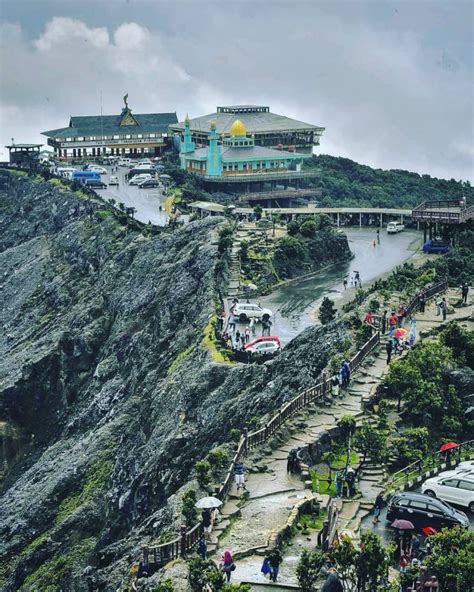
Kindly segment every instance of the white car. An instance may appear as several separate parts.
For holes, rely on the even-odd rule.
[[[268,320],[272,315],[272,311],[268,309],[264,309],[257,304],[249,303],[242,303],[238,302],[235,306],[232,311],[233,315],[237,318],[242,322],[247,321],[251,319],[262,320]]]
[[[398,222],[389,222],[387,226],[387,233],[397,233],[403,231],[405,227],[402,223]]]
[[[118,162],[118,166],[122,166],[127,167],[131,165],[131,159],[127,158],[120,158]]]
[[[57,170],[57,174],[62,177],[69,179],[71,179],[74,172],[78,170],[78,169],[71,167],[58,167]]]
[[[423,493],[460,506],[468,508],[471,513],[474,513],[474,474],[468,473],[460,473],[457,471],[449,471],[426,480],[423,484],[421,489]]]
[[[119,186],[119,180],[118,176],[112,175],[114,176],[111,176],[108,183],[110,187],[112,185]]]
[[[474,473],[474,460],[466,460],[468,461],[463,461],[458,464],[454,470],[457,472],[460,471],[468,470],[473,473]]]
[[[142,173],[144,174],[140,174],[136,175],[130,179],[129,184],[132,185],[138,185],[142,182],[144,181],[152,178],[152,175],[149,173]]]
[[[268,355],[273,355],[281,351],[281,343],[279,337],[260,337],[249,343],[245,345],[245,351],[248,351],[252,353],[256,353]]]
[[[151,164],[152,166],[152,161],[149,159],[142,159],[138,162],[138,166],[143,165],[147,165],[148,168]]]
[[[91,165],[88,165],[88,170],[96,172],[100,175],[107,174],[107,170],[103,167],[98,165],[93,164],[89,164]]]

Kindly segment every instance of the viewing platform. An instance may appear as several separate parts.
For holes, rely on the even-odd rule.
[[[467,207],[464,200],[457,200],[451,201],[445,200],[439,201],[427,201],[414,208],[412,212],[412,217],[414,221],[428,223],[457,224],[461,224],[466,222],[470,219],[474,217],[474,206]]]

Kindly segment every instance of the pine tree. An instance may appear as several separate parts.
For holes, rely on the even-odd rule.
[[[321,322],[324,325],[332,321],[336,316],[336,311],[334,305],[334,301],[333,301],[327,297],[324,297],[320,307],[318,315]]]

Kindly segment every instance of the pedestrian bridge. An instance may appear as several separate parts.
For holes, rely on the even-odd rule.
[[[330,216],[338,227],[348,222],[357,223],[361,226],[364,225],[380,225],[381,228],[384,222],[394,219],[398,219],[403,223],[407,218],[411,220],[412,214],[412,209],[381,208],[339,207],[334,208],[322,207],[318,207],[312,203],[302,207],[297,207],[279,208],[275,207],[263,208],[263,212],[264,216],[270,216],[273,214],[277,214],[288,220],[294,219],[299,216],[305,216],[319,214],[325,214]],[[210,215],[223,215],[230,210],[241,218],[248,218],[254,215],[254,209],[249,207],[227,206],[213,202],[197,201],[190,204],[191,211],[203,217]]]

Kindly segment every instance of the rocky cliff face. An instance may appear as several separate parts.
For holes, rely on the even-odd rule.
[[[1,333],[0,338],[0,422],[2,426],[5,474],[0,491],[0,588],[7,590],[88,590],[85,573],[96,589],[114,590],[127,579],[130,563],[138,557],[141,544],[156,540],[163,528],[173,522],[172,507],[166,502],[189,478],[194,464],[211,448],[228,440],[231,427],[241,428],[249,418],[270,411],[316,379],[330,356],[343,346],[344,332],[338,323],[305,331],[273,362],[260,366],[226,365],[213,362],[201,335],[214,312],[226,277],[226,257],[219,254],[215,242],[221,219],[209,218],[172,233],[165,229],[152,237],[101,206],[57,190],[51,184],[11,178],[0,192]]]

